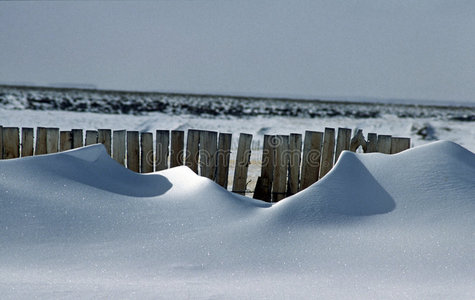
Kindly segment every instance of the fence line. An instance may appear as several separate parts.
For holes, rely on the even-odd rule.
[[[37,127],[35,132],[34,128],[0,127],[0,159],[7,159],[54,153],[93,144],[100,143],[104,145],[108,154],[119,163],[133,171],[143,173],[158,171],[177,166],[186,165],[197,174],[209,178],[227,189],[230,167],[232,142],[232,134],[192,129],[188,130],[185,140],[185,132],[178,130],[156,130],[155,135],[151,132],[144,132],[106,129],[90,130],[74,129],[70,131],[62,131],[58,128]],[[369,133],[365,139],[362,130],[357,130],[351,138],[351,128],[338,128],[336,137],[334,128],[325,128],[324,132],[306,131],[303,139],[302,134],[294,133],[287,135],[264,135],[262,146],[261,168],[254,191],[253,197],[260,200],[276,202],[306,188],[327,174],[336,162],[344,150],[356,151],[359,147],[365,152],[379,152],[389,154],[394,154],[410,148],[410,139]],[[260,142],[252,141],[252,134],[240,133],[237,143],[232,191],[244,195],[248,190],[248,169],[251,162],[251,153]]]

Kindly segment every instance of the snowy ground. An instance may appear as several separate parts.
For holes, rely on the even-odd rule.
[[[36,298],[238,299],[472,299],[475,294],[475,220],[475,154],[451,142],[437,142],[393,155],[344,153],[333,170],[323,179],[307,189],[272,206],[228,192],[207,179],[199,177],[184,166],[149,175],[136,174],[118,165],[97,145],[58,154],[0,161],[0,292],[3,299]]]
[[[228,112],[216,115],[196,113],[208,107],[194,97],[190,108],[186,99],[165,98],[164,112],[144,112],[155,102],[136,95],[113,115],[101,110],[114,109],[114,96],[93,95],[90,99],[81,94],[64,99],[61,93],[46,91],[4,93],[0,95],[0,125],[20,127],[49,127],[95,129],[102,128],[153,131],[157,129],[204,129],[233,133],[235,149],[238,133],[253,133],[255,142],[250,177],[259,174],[259,146],[264,134],[304,133],[306,129],[322,131],[326,127],[345,127],[383,134],[411,137],[414,148],[396,155],[344,153],[330,173],[311,187],[272,206],[231,193],[184,167],[146,175],[136,174],[116,164],[99,145],[58,154],[0,161],[0,292],[3,298],[26,298],[248,299],[472,299],[475,294],[475,179],[475,143],[474,108],[447,108],[360,104],[292,104],[271,100],[272,111],[285,115],[270,115],[265,107],[248,101],[237,116],[234,100],[220,100]],[[76,97],[82,101],[60,108]],[[451,142],[443,141],[426,144],[440,139],[456,142],[467,149]],[[78,107],[84,107],[85,112],[71,112]],[[309,112],[322,114],[311,117]]]
[[[59,127],[63,130],[68,130],[73,128],[94,129],[102,128],[147,131],[154,131],[158,129],[181,130],[186,130],[191,128],[233,133],[233,151],[231,155],[232,163],[236,152],[239,133],[253,133],[253,148],[249,170],[249,184],[248,189],[252,191],[256,180],[260,173],[261,147],[264,134],[280,134],[299,133],[303,134],[307,130],[323,131],[325,127],[347,127],[353,129],[362,128],[365,134],[371,132],[396,136],[411,137],[412,146],[422,145],[438,139],[456,142],[470,150],[475,152],[475,122],[465,122],[435,118],[402,118],[389,114],[374,118],[356,119],[352,117],[340,117],[312,118],[280,116],[272,117],[266,116],[244,117],[221,116],[217,117],[189,115],[177,115],[162,113],[148,113],[141,115],[106,114],[83,112],[23,110],[0,109],[0,119],[3,126],[28,127],[44,126],[49,127]],[[231,169],[230,176],[230,184],[232,181],[233,173]]]

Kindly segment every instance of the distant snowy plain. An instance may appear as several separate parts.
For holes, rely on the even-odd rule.
[[[364,133],[374,132],[388,135],[411,137],[414,146],[437,140],[448,140],[456,142],[474,151],[475,147],[475,106],[452,106],[410,105],[383,103],[319,101],[202,95],[102,91],[0,86],[0,117],[2,126],[33,127],[41,126],[60,127],[63,131],[74,128],[93,129],[102,128],[153,131],[157,129],[186,130],[191,128],[233,133],[235,139],[242,132],[254,134],[254,141],[262,141],[264,134],[276,134],[303,133],[307,130],[323,131],[325,127],[363,129]]]

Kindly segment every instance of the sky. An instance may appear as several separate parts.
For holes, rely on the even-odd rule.
[[[39,85],[58,83],[92,84],[102,89],[182,92],[337,99],[361,99],[368,98],[475,102],[475,2],[454,0],[382,1],[377,0],[313,1],[183,1],[97,2],[42,1],[38,2],[0,2],[0,83],[17,83],[28,82]]]

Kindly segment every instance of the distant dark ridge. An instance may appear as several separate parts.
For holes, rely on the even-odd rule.
[[[200,93],[186,92],[162,91],[146,91],[100,89],[96,86],[91,84],[78,84],[74,87],[67,83],[52,84],[48,86],[44,86],[0,83],[0,89],[5,88],[13,88],[30,90],[31,89],[68,92],[69,91],[79,91],[100,93],[109,94],[129,94],[146,96],[155,95],[190,97],[217,98],[227,98],[248,100],[261,101],[265,101],[270,100],[275,101],[310,102],[314,103],[319,102],[327,104],[350,104],[373,105],[395,106],[424,107],[431,107],[452,109],[457,108],[465,109],[466,108],[471,109],[475,107],[468,103],[462,103],[454,105],[440,104],[428,101],[429,104],[425,103],[421,103],[421,100],[414,100],[416,103],[410,103],[409,100],[395,100],[395,102],[374,98],[370,98],[366,101],[364,97],[359,97],[360,99],[356,100],[342,98],[334,99],[329,98],[325,99],[306,97],[268,96],[241,95],[237,94]]]
[[[380,103],[350,102],[283,98],[229,96],[200,94],[117,91],[68,88],[17,86],[0,85],[0,107],[11,109],[52,110],[140,115],[151,112],[160,112],[179,115],[184,114],[215,117],[222,116],[244,117],[261,116],[283,116],[312,118],[329,117],[376,118],[384,114],[391,114],[403,118],[439,118],[458,121],[475,121],[475,107],[434,106]]]

